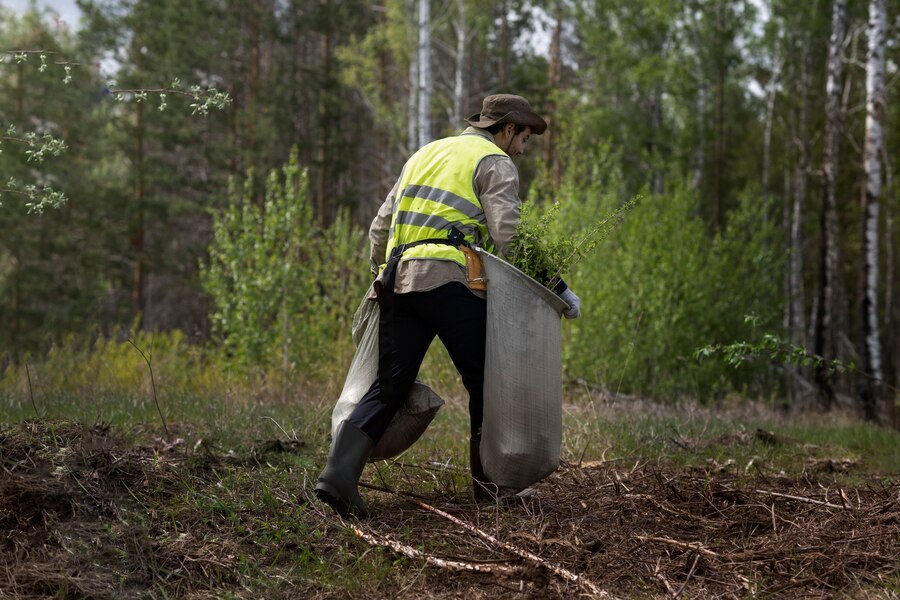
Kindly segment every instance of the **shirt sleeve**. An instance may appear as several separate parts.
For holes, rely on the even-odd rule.
[[[372,272],[377,274],[380,266],[385,261],[394,202],[399,185],[400,179],[398,179],[378,211],[369,228],[370,250],[370,261]]]
[[[488,230],[494,242],[497,254],[506,257],[511,248],[516,236],[516,228],[520,219],[521,200],[518,195],[519,189],[519,178],[517,168],[509,157],[494,155],[484,158],[476,168],[474,176],[475,190],[479,197],[486,216]]]

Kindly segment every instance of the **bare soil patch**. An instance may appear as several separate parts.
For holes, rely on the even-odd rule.
[[[434,484],[436,473],[419,464],[379,468],[402,469],[403,490],[390,490],[367,468],[365,495],[375,516],[366,522],[342,522],[310,494],[314,474],[279,460],[306,451],[297,442],[273,441],[258,444],[243,456],[228,456],[160,441],[146,444],[125,443],[106,427],[39,422],[0,426],[0,597],[63,597],[70,598],[167,597],[442,598],[562,598],[585,597],[650,598],[896,598],[900,584],[900,482],[876,477],[859,486],[839,487],[832,475],[854,465],[814,465],[796,478],[728,467],[678,468],[668,464],[605,462],[567,465],[538,485],[535,499],[473,505],[466,489]],[[716,443],[749,443],[738,435]]]

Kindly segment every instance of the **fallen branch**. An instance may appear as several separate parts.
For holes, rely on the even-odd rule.
[[[669,582],[660,570],[659,560],[653,569],[653,577],[657,579],[664,585],[666,589],[673,598],[677,597],[678,592],[676,592]]]
[[[824,506],[826,507],[840,509],[856,509],[851,505],[838,505],[823,501],[817,500],[810,498],[763,490],[756,489],[755,492],[765,495],[789,499],[805,503]]]
[[[697,567],[700,558],[700,554],[699,552],[695,555],[693,563],[685,580],[680,587],[673,597],[677,599],[682,593],[685,589],[689,581],[693,575]]]
[[[512,577],[520,577],[526,573],[526,569],[506,564],[482,564],[464,561],[443,559],[427,554],[393,539],[374,533],[368,533],[356,525],[349,525],[355,534],[372,545],[377,546],[387,547],[410,558],[423,560],[429,564],[441,568],[456,571],[490,574],[500,574]]]
[[[580,585],[594,597],[599,598],[613,598],[608,592],[602,590],[589,580],[562,567],[555,565],[532,553],[500,540],[478,528],[441,510],[422,502],[416,501],[419,506],[444,518],[462,527],[468,531],[475,534],[489,542],[513,553],[538,565],[559,576],[563,579]]]
[[[634,536],[641,541],[657,542],[675,546],[687,550],[691,550],[708,556],[719,557],[717,553],[706,548],[698,543],[689,543],[661,537],[639,536]]]

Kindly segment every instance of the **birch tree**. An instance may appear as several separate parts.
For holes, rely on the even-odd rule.
[[[706,128],[705,129],[708,94],[708,85],[705,68],[704,49],[701,39],[701,32],[697,11],[689,7],[687,20],[690,32],[689,36],[693,46],[694,58],[694,67],[693,71],[696,82],[696,93],[695,106],[696,113],[695,126],[697,130],[692,163],[691,189],[700,190],[704,175]]]
[[[456,45],[454,76],[452,119],[453,123],[461,123],[464,117],[464,111],[465,95],[464,86],[465,64],[467,55],[466,50],[468,42],[467,12],[466,7],[467,0],[457,0],[458,13],[455,25]]]
[[[417,101],[419,84],[419,53],[417,48],[417,52],[410,52],[410,58],[408,72],[408,86],[409,90],[407,106],[407,133],[408,147],[405,154],[410,155],[415,151],[419,141],[418,130],[418,105]],[[416,36],[418,30],[415,24],[410,29],[414,40],[418,39]]]
[[[806,341],[805,299],[803,243],[809,173],[810,148],[809,137],[809,119],[810,105],[809,90],[811,82],[812,60],[810,37],[807,33],[802,40],[802,58],[800,68],[800,105],[798,110],[796,132],[794,139],[798,154],[792,179],[792,209],[790,221],[789,302],[790,309],[789,328],[791,338],[794,343],[805,347]]]
[[[769,209],[771,158],[772,133],[774,118],[776,97],[780,83],[781,72],[783,64],[783,57],[779,54],[774,59],[773,69],[771,73],[766,94],[766,108],[763,138],[763,156],[761,182],[761,190],[764,222],[768,217]]]
[[[430,0],[419,0],[419,11],[418,30],[419,34],[418,53],[418,116],[419,120],[418,131],[418,146],[423,146],[431,141],[430,111],[432,88],[431,56],[430,21]]]
[[[868,420],[880,421],[880,397],[878,381],[882,379],[882,352],[880,343],[877,313],[879,198],[881,194],[882,167],[881,158],[884,151],[883,128],[885,113],[884,87],[886,24],[886,0],[869,0],[868,45],[866,68],[866,107],[864,160],[865,186],[862,197],[861,275],[861,342],[860,346],[861,368],[865,378],[861,383],[861,401],[864,414]]]
[[[841,51],[846,29],[846,0],[832,0],[832,29],[829,41],[826,88],[824,156],[823,163],[823,192],[820,222],[819,276],[814,324],[814,354],[828,358],[834,355],[833,330],[835,287],[838,267],[837,244],[837,218],[835,202],[836,177],[839,158],[838,154],[841,125],[841,81],[843,69]],[[830,409],[835,393],[827,379],[824,366],[817,366],[815,372],[815,378],[823,406]]]
[[[785,304],[786,314],[786,332],[792,343],[800,347],[807,347],[806,291],[804,275],[806,263],[804,248],[810,165],[810,91],[812,87],[813,57],[810,31],[808,28],[797,42],[798,56],[786,64],[794,63],[793,83],[791,96],[797,100],[797,105],[790,115],[790,147],[793,151],[794,157],[788,182],[789,192],[785,194],[785,220],[788,244],[787,279]],[[791,367],[794,376],[791,382],[795,403],[799,397],[799,384],[808,389],[805,378],[809,369],[799,366]],[[802,16],[808,14],[803,10]]]

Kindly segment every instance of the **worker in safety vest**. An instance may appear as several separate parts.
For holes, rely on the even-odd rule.
[[[356,487],[366,461],[396,412],[403,406],[431,342],[437,335],[446,348],[469,394],[471,470],[475,500],[494,499],[501,491],[485,477],[479,455],[480,433],[482,423],[486,328],[486,294],[467,278],[466,257],[460,247],[473,244],[502,257],[510,251],[520,218],[519,175],[512,158],[523,153],[530,135],[541,135],[548,126],[523,97],[501,93],[484,98],[481,112],[466,120],[469,126],[462,134],[426,144],[410,158],[369,228],[372,270],[378,275],[374,288],[382,307],[379,329],[379,376],[347,419],[337,426],[324,471],[319,476],[315,490],[318,497],[343,515],[368,516],[368,510]],[[553,289],[570,306],[563,314],[570,319],[580,316],[580,300],[560,279]]]

